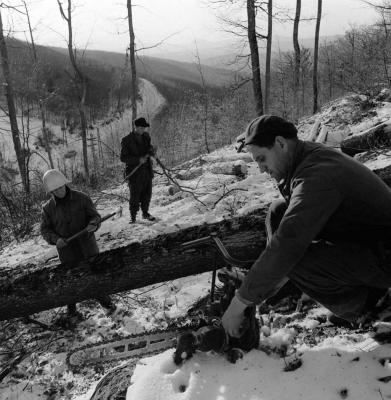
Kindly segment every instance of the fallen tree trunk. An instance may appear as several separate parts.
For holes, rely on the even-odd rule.
[[[215,250],[211,247],[204,247],[196,249],[181,249],[182,243],[210,235],[215,231],[233,257],[244,260],[255,259],[265,246],[264,222],[265,210],[261,209],[255,214],[211,224],[189,228],[165,235],[161,235],[153,239],[110,250],[75,265],[58,264],[44,267],[31,265],[29,269],[25,266],[17,272],[0,279],[0,320],[29,315],[37,312],[96,297],[102,294],[118,293],[213,270],[214,266]]]
[[[362,133],[358,135],[353,136],[344,140],[340,144],[341,150],[346,154],[353,156],[356,154],[376,148],[386,147],[390,147],[391,143],[391,122],[385,122],[373,127]]]

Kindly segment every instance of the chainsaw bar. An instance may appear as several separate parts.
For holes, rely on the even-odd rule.
[[[67,358],[68,365],[72,368],[77,368],[87,365],[96,364],[124,359],[136,359],[144,357],[150,354],[154,354],[176,346],[178,335],[186,330],[196,328],[194,323],[189,325],[161,330],[156,330],[133,335],[118,340],[110,340],[105,342],[101,342],[97,344],[91,344],[74,349],[69,352]]]

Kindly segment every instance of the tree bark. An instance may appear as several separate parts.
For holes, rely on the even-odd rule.
[[[216,250],[209,246],[191,249],[180,248],[182,243],[209,235],[215,231],[233,257],[243,260],[253,260],[260,254],[265,245],[264,221],[266,209],[259,209],[258,213],[216,223],[193,227],[120,248],[107,251],[75,265],[58,264],[49,266],[36,265],[20,266],[8,271],[1,271],[0,280],[0,320],[24,316],[52,308],[96,297],[99,294],[111,294],[139,288],[158,283],[213,270]],[[221,259],[217,255],[218,266],[223,266]]]
[[[266,56],[265,81],[265,113],[268,114],[270,107],[270,86],[271,78],[271,61],[272,39],[272,34],[273,14],[272,16],[273,8],[273,0],[268,0],[268,31],[267,35]]]
[[[298,33],[300,17],[301,9],[301,0],[296,0],[296,12],[294,22],[293,35],[294,57],[295,55],[294,70],[294,107],[295,113],[294,118],[296,124],[299,118],[299,110],[300,102],[298,101],[300,82],[300,48],[298,40]]]
[[[322,8],[322,0],[318,0],[318,4],[317,17],[315,33],[314,53],[313,70],[313,113],[318,112],[318,58],[319,38],[320,24],[321,20]]]
[[[29,191],[28,179],[25,162],[25,155],[20,140],[20,134],[17,121],[16,109],[14,99],[13,88],[9,64],[8,52],[4,36],[1,10],[0,6],[0,52],[2,69],[5,83],[4,88],[8,109],[8,115],[10,123],[13,142],[22,183],[25,191],[27,194]]]
[[[129,35],[130,39],[129,46],[129,51],[131,72],[131,76],[132,76],[131,80],[132,93],[131,97],[132,105],[132,116],[133,122],[137,117],[137,94],[138,90],[137,83],[137,77],[135,55],[135,36],[133,26],[132,9],[132,5],[131,0],[127,0],[128,17]]]
[[[390,147],[391,143],[391,122],[386,122],[388,123],[383,123],[371,128],[364,132],[360,134],[346,139],[341,142],[340,145],[342,152],[351,156],[366,151],[376,148],[386,147]]]
[[[262,89],[260,69],[259,54],[257,41],[256,28],[256,20],[255,7],[254,0],[247,0],[248,33],[248,38],[251,56],[252,80],[253,89],[255,104],[256,114],[259,116],[263,115],[263,104]]]
[[[72,1],[68,0],[67,14],[64,12],[61,1],[57,0],[62,18],[67,22],[68,28],[68,51],[71,63],[75,72],[75,77],[76,85],[79,86],[79,106],[78,104],[80,118],[83,158],[84,171],[86,179],[89,180],[88,152],[87,147],[87,126],[85,108],[85,103],[87,91],[87,78],[79,67],[76,60],[73,47],[72,15]]]

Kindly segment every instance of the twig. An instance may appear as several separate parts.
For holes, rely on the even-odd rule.
[[[12,359],[11,362],[9,362],[7,366],[0,371],[0,383],[18,364],[25,358],[26,354],[23,350],[22,352]]]

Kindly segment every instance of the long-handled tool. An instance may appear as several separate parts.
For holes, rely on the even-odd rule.
[[[122,182],[122,184],[124,183],[137,171],[146,161],[142,162],[140,162],[130,173],[125,176]],[[148,155],[148,159],[152,156]]]
[[[68,243],[73,240],[88,232],[86,227],[84,229],[78,232],[70,237],[65,239],[66,242]],[[122,213],[122,207],[121,207],[114,212],[113,212],[105,216],[100,219],[100,223],[101,223],[117,214],[121,215]]]

